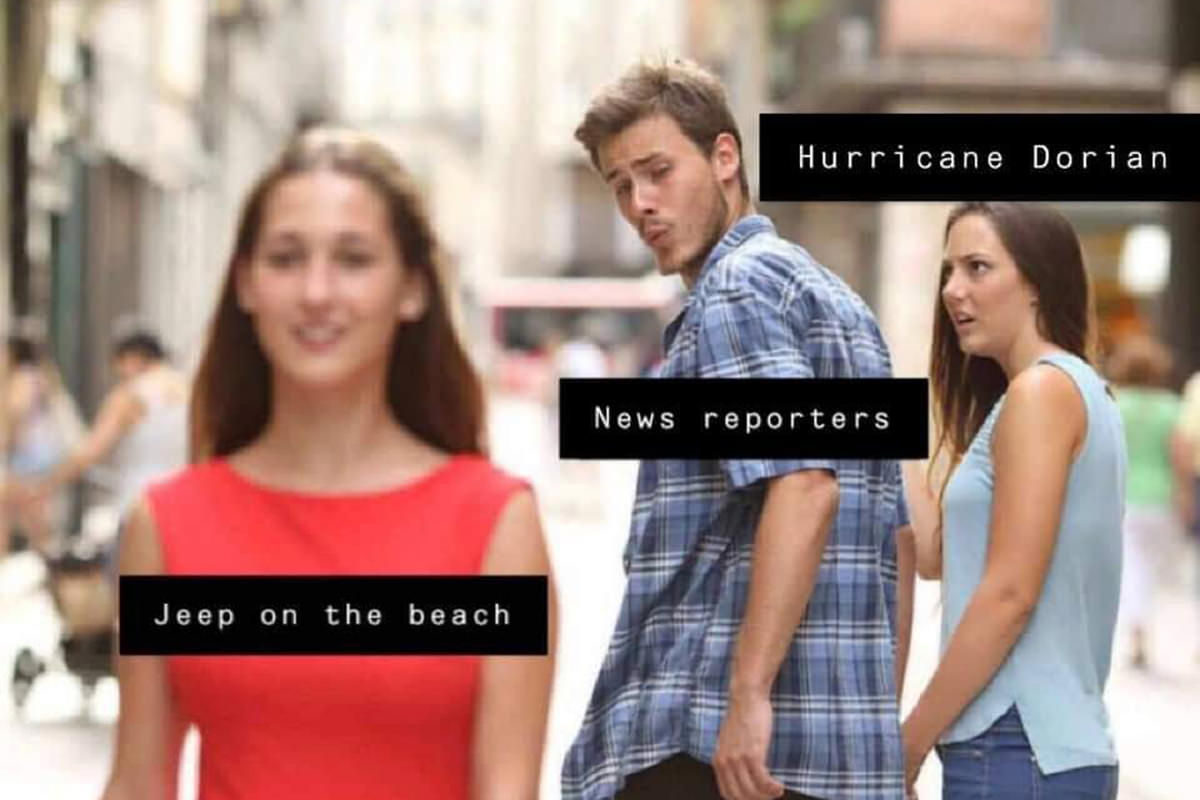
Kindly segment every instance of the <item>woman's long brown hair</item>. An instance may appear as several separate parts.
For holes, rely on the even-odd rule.
[[[328,170],[360,179],[373,188],[386,203],[391,229],[406,269],[417,271],[426,285],[427,307],[421,319],[397,326],[384,389],[395,420],[426,442],[450,453],[481,452],[485,408],[481,383],[453,327],[439,271],[437,242],[414,183],[386,147],[366,135],[339,129],[313,129],[298,136],[250,191],[242,210],[218,305],[213,317],[193,389],[190,425],[190,459],[194,461],[227,455],[252,442],[266,427],[271,409],[271,368],[255,334],[250,316],[237,305],[236,271],[247,267],[262,226],[265,205],[272,190],[287,177],[316,170]]]
[[[1047,340],[1090,363],[1094,357],[1094,313],[1088,277],[1078,237],[1068,220],[1050,206],[1010,202],[965,202],[951,210],[944,233],[945,242],[954,224],[968,215],[979,215],[988,220],[1038,300],[1038,331]],[[940,293],[949,278],[949,270],[943,264],[935,306],[930,371],[936,443],[930,462],[930,480],[939,456],[948,456],[950,469],[945,469],[940,480],[939,498],[943,497],[949,476],[999,398],[1007,391],[1008,379],[998,363],[992,359],[964,354]]]

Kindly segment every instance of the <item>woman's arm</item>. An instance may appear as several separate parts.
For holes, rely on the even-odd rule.
[[[472,799],[535,800],[538,794],[553,672],[556,637],[556,605],[554,584],[551,576],[548,588],[549,629],[547,656],[493,656],[483,658],[474,733]],[[550,563],[532,492],[522,491],[510,500],[499,518],[483,566],[484,574],[550,575]]]
[[[915,550],[915,566],[917,575],[926,580],[935,580],[941,577],[942,561],[941,530],[938,503],[928,484],[926,461],[902,461],[902,467],[906,497],[909,510]]]
[[[915,777],[921,761],[943,733],[993,677],[1021,635],[1037,604],[1053,553],[1072,460],[1086,430],[1086,414],[1082,399],[1070,378],[1056,368],[1035,366],[1014,379],[993,433],[992,447],[995,481],[988,551],[984,574],[948,644],[943,658],[904,726],[905,751],[910,783]]]
[[[63,462],[57,465],[38,487],[38,491],[44,496],[48,496],[74,480],[87,469],[105,457],[143,413],[142,404],[127,386],[123,385],[111,391],[104,401],[95,421],[83,439]]]
[[[117,724],[115,749],[110,776],[101,800],[173,800],[176,796],[176,779],[179,754],[186,726],[174,708],[167,679],[165,660],[159,656],[117,656],[120,691],[120,712]],[[120,569],[122,574],[160,574],[164,569],[154,521],[143,501],[130,515],[121,536]]]
[[[911,525],[896,530],[898,579],[897,584],[897,648],[895,668],[895,678],[897,701],[902,700],[904,682],[910,650],[914,604],[914,568],[916,556],[915,539]]]

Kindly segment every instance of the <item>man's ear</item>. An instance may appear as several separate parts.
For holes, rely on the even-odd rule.
[[[721,132],[715,139],[713,145],[711,159],[717,177],[720,182],[736,180],[741,166],[741,159],[736,138],[730,132]]]

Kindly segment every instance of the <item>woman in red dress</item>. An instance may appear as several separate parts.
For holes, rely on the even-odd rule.
[[[435,239],[412,182],[385,148],[368,138],[345,131],[314,130],[300,136],[256,185],[246,202],[192,398],[192,466],[148,491],[124,530],[120,566],[125,574],[549,574],[548,558],[532,494],[525,484],[495,469],[482,455],[483,402],[481,386],[454,332],[436,265]],[[200,800],[300,798],[536,798],[552,676],[555,614],[550,590],[550,655],[542,657],[353,656],[188,656],[120,658],[121,703],[113,767],[103,800],[173,799],[181,737],[190,723],[200,730]]]

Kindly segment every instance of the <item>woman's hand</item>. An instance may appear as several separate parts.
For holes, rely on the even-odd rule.
[[[911,715],[902,726],[902,736],[905,770],[905,789],[907,797],[916,797],[915,785],[924,761],[935,743],[933,738],[919,729],[918,725]]]

